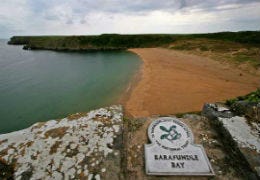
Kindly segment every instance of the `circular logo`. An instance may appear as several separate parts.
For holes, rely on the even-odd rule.
[[[162,117],[152,122],[148,130],[148,135],[151,141],[161,147],[168,150],[175,151],[181,150],[188,146],[192,141],[193,143],[193,137],[190,129],[182,122],[175,118],[167,117]]]

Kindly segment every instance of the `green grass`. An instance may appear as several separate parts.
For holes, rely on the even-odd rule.
[[[257,90],[248,94],[244,96],[240,96],[236,98],[232,99],[226,101],[226,104],[230,106],[236,102],[239,101],[255,102],[258,102],[256,103],[260,102],[260,89],[257,89]]]

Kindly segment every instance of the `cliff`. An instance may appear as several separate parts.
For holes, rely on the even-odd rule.
[[[167,46],[176,40],[204,38],[221,40],[230,41],[247,44],[251,44],[255,45],[260,46],[260,31],[246,31],[242,32],[222,32],[218,33],[198,34],[147,34],[131,35],[109,34],[104,34],[96,36],[31,36],[13,36],[7,44],[20,45],[24,45],[24,49],[39,49],[67,51],[84,51],[107,50],[113,50],[133,48],[147,48],[156,47]]]
[[[172,36],[168,35],[126,35],[108,34],[104,34],[99,36],[15,36],[11,38],[8,44],[21,45],[25,45],[23,49],[37,49],[58,50],[83,51],[90,50],[88,51],[103,50],[113,50],[143,47],[155,47],[170,43],[174,40]]]

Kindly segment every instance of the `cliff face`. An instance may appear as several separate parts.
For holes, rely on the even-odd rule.
[[[175,39],[170,35],[128,35],[106,34],[98,36],[15,36],[11,38],[8,44],[24,45],[24,49],[36,49],[59,50],[63,50],[78,51],[82,50],[86,51],[87,50],[91,51],[100,50],[114,50],[131,48],[146,47],[155,47],[170,43]]]
[[[8,42],[8,44],[13,45],[24,45],[29,43],[29,41],[30,37],[24,36],[13,36],[13,38],[12,36]]]
[[[122,106],[111,106],[111,107],[94,110],[86,114],[76,114],[60,120],[53,120],[35,124],[27,129],[7,134],[0,135],[0,161],[14,167],[14,179],[82,179],[93,178],[118,179],[121,170],[120,163],[122,140]]]

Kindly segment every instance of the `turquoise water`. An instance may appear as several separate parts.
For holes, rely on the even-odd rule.
[[[78,112],[86,112],[92,109],[116,103],[119,97],[126,89],[131,79],[138,69],[141,62],[137,55],[124,51],[80,53],[70,52],[38,51],[23,51],[21,46],[13,46],[7,45],[5,40],[0,40],[0,134],[28,127],[36,122],[65,117],[70,114]]]

